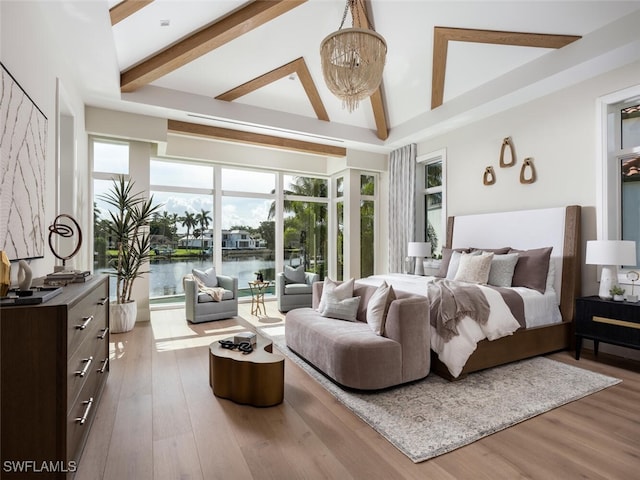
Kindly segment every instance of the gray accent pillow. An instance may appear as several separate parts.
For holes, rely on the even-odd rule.
[[[543,294],[546,289],[547,278],[549,270],[550,256],[552,251],[552,247],[546,247],[544,248],[534,249],[522,251],[512,249],[510,253],[519,253],[519,257],[514,272],[512,283],[512,287],[527,287],[538,291]]]
[[[507,254],[511,251],[511,247],[491,248],[481,248],[471,247],[468,251],[473,252],[479,250],[481,251],[493,253],[499,255]]]
[[[292,267],[285,264],[284,271],[285,283],[290,284],[302,284],[306,283],[305,277],[304,264],[297,267]]]
[[[341,300],[337,300],[333,293],[327,300],[321,313],[322,316],[347,321],[355,322],[361,297],[353,297]]]
[[[200,280],[206,287],[212,288],[218,286],[218,282],[215,268],[211,267],[205,271],[197,270],[199,269],[192,269],[192,274]]]
[[[488,284],[498,287],[511,287],[515,268],[518,260],[518,253],[506,254],[494,255],[491,264],[491,268],[489,273]]]

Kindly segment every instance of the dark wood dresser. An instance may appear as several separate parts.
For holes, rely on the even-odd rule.
[[[109,370],[109,285],[107,276],[97,276],[85,283],[78,283],[65,286],[60,294],[42,304],[0,307],[0,378],[1,478],[70,478],[77,467]]]

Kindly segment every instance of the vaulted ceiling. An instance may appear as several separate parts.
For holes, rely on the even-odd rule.
[[[72,27],[94,31],[87,43],[100,43],[100,50],[80,68],[89,104],[170,118],[172,131],[197,130],[202,134],[238,137],[239,132],[311,142],[324,145],[384,152],[542,95],[640,58],[637,29],[640,18],[640,2],[592,1],[466,1],[372,0],[365,3],[369,20],[386,40],[388,52],[382,85],[373,97],[350,114],[325,86],[320,65],[319,46],[324,37],[339,27],[346,3],[335,0],[279,0],[153,1],[112,0],[89,7],[78,2],[65,2],[94,22]],[[91,45],[76,45],[69,39],[67,48],[86,51]]]

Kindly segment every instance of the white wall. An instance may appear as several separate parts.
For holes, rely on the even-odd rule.
[[[70,151],[75,151],[77,156],[73,173],[74,189],[80,197],[74,213],[87,233],[86,225],[92,210],[91,205],[86,203],[88,183],[87,140],[84,131],[84,107],[74,83],[73,71],[68,65],[63,52],[55,42],[55,36],[51,35],[51,27],[42,4],[32,2],[2,1],[0,5],[0,58],[3,64],[48,118],[47,155],[45,186],[45,226],[50,225],[58,213],[71,213],[57,211],[57,173],[56,168],[57,154],[57,86],[62,85],[66,115],[74,117],[75,147],[67,145],[62,151],[64,156],[59,159],[61,163],[69,161]],[[56,259],[49,249],[46,237],[44,258],[30,261],[35,278],[52,272]],[[85,241],[81,251],[74,261],[76,268],[91,269],[91,242]],[[64,198],[60,205],[69,205],[69,198]],[[63,196],[69,189],[60,192]],[[18,268],[12,268],[14,275]]]
[[[596,105],[598,98],[640,83],[640,61],[619,69],[593,78],[582,83],[429,140],[418,143],[418,155],[443,148],[447,148],[447,202],[448,216],[509,210],[532,209],[576,204],[582,206],[582,229],[583,259],[586,240],[596,238],[596,188],[601,153],[598,149]],[[503,138],[512,137],[518,163],[514,167],[499,168],[499,156]],[[598,293],[597,274],[595,266],[582,265],[582,295],[592,295]],[[537,173],[537,181],[531,185],[519,183],[520,168],[525,157],[532,157]],[[496,176],[496,184],[489,186],[483,185],[482,176],[486,166],[493,166]]]

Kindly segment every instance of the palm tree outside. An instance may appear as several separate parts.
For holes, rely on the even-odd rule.
[[[210,224],[213,220],[211,216],[210,217],[210,212],[203,209],[202,208],[200,213],[196,214],[195,220],[200,227],[200,232],[202,237],[201,242],[201,250],[204,251],[204,236],[205,232]]]
[[[192,227],[193,229],[197,224],[194,213],[192,213],[185,211],[185,215],[177,219],[181,222],[181,225],[187,229],[186,238],[186,248],[189,252],[190,249],[189,238]]]

